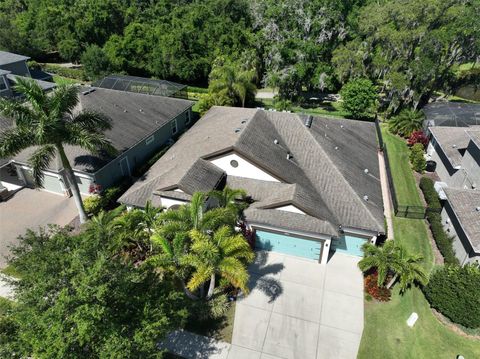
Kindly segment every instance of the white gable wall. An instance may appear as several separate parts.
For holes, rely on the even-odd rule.
[[[285,205],[287,206],[283,206],[275,208],[276,210],[280,210],[290,212],[301,214],[305,215],[306,213],[295,206],[293,205]]]
[[[231,153],[224,156],[211,160],[211,164],[212,163],[227,173],[227,175],[254,179],[259,180],[277,182],[281,182],[275,178],[255,165],[245,159],[234,153]],[[230,162],[235,161],[239,164],[237,167],[232,166]]]
[[[183,205],[189,202],[185,201],[183,201],[176,199],[168,198],[161,196],[161,201],[162,207],[169,208],[172,206],[177,205]]]

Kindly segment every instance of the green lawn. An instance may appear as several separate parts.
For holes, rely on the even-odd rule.
[[[390,133],[386,126],[382,126],[382,132],[384,141],[388,152],[393,179],[397,200],[400,205],[423,206],[417,191],[415,180],[412,173],[409,160],[409,150],[404,140]]]
[[[398,289],[394,289],[391,301],[386,303],[372,302],[365,302],[365,325],[358,357],[360,359],[383,358],[402,359],[407,358],[418,359],[422,358],[429,359],[455,358],[460,353],[466,358],[480,358],[480,341],[465,338],[457,334],[438,321],[431,312],[429,305],[420,289],[412,288],[406,292],[403,296],[399,294]],[[413,252],[422,254],[424,258],[424,267],[430,272],[434,263],[432,249],[428,238],[425,222],[422,220],[393,217],[394,239]],[[394,177],[402,186],[402,193],[413,202],[421,203],[419,195],[409,166],[405,164],[405,155],[406,147],[400,140],[384,131],[384,140],[388,142],[391,166],[395,168]],[[407,326],[406,321],[412,312],[418,313],[419,318],[413,329]]]
[[[67,85],[81,83],[86,83],[79,80],[65,77],[55,74],[53,74],[53,80],[56,84],[60,85],[67,84]]]
[[[348,113],[343,110],[339,102],[324,102],[323,104],[316,106],[307,107],[303,107],[299,105],[292,105],[291,112],[308,114],[321,116],[324,115],[338,117],[347,117]],[[267,109],[274,108],[274,104],[272,99],[256,99],[256,107],[263,107]]]

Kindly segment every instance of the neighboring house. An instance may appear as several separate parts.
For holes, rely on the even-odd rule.
[[[427,149],[427,158],[436,162],[436,171],[441,181],[445,183],[450,187],[469,189],[474,189],[480,186],[480,126],[475,125],[468,127],[447,127],[441,126],[433,127],[429,127],[430,137],[430,142]]]
[[[341,119],[330,119],[254,109],[219,107],[213,107],[176,143],[118,201],[132,207],[143,208],[148,200],[157,206],[172,208],[187,203],[195,191],[208,191],[228,186],[246,190],[253,202],[244,213],[247,224],[256,231],[256,246],[261,249],[276,251],[316,260],[326,264],[331,249],[353,255],[361,255],[361,245],[369,240],[374,242],[379,234],[384,233],[384,219],[375,127],[373,123]],[[210,200],[208,205],[215,205]]]
[[[52,77],[51,75],[40,70],[29,69],[27,62],[30,58],[25,56],[3,51],[0,51],[0,96],[5,97],[14,97],[17,95],[13,89],[16,81],[19,77],[30,78],[34,79],[46,92],[56,86],[52,81]]]
[[[183,132],[190,123],[192,119],[191,109],[193,102],[185,100],[95,88],[82,88],[79,97],[79,104],[78,109],[99,111],[109,117],[112,121],[112,129],[107,131],[106,134],[114,148],[118,151],[116,156],[109,156],[105,154],[100,156],[93,155],[76,146],[66,146],[65,151],[74,171],[81,193],[87,196],[91,184],[100,185],[103,189],[113,185],[123,179],[131,176],[134,169],[143,164],[173,137]],[[57,156],[49,165],[48,170],[44,172],[44,190],[56,193],[69,195],[70,193],[61,162]],[[9,168],[15,168],[21,181],[28,186],[34,186],[28,159],[35,149],[33,147],[23,151],[9,160]],[[4,177],[0,180],[6,183],[11,179]]]
[[[442,220],[444,227],[448,234],[454,237],[453,247],[461,265],[469,263],[480,263],[480,191],[474,190],[447,188],[444,190],[447,200],[442,211]]]

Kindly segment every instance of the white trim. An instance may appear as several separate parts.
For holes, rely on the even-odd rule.
[[[294,236],[302,236],[311,238],[314,240],[319,240],[323,241],[332,239],[331,238],[331,236],[324,234],[319,234],[301,231],[284,228],[276,227],[258,223],[254,222],[249,222],[248,225],[253,228],[263,230],[261,229],[269,230],[282,233],[286,233],[290,234]]]

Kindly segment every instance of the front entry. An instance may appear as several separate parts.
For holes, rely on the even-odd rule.
[[[274,232],[263,230],[256,230],[256,248],[260,250],[264,250],[282,253],[294,256],[311,259],[319,261],[322,245],[322,241],[318,240],[302,238],[289,233]]]

